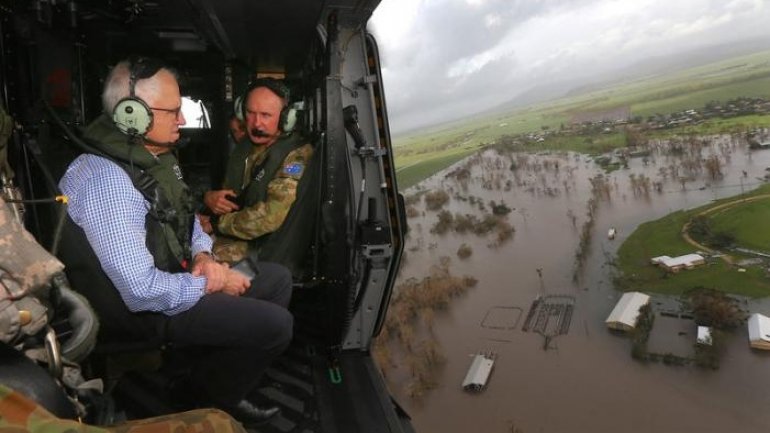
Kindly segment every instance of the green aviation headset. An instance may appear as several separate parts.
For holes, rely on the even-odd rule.
[[[298,116],[298,110],[289,104],[290,92],[288,87],[281,81],[274,78],[258,78],[250,83],[243,95],[236,98],[234,111],[239,120],[244,121],[246,117],[246,108],[245,101],[252,90],[261,87],[265,87],[284,100],[284,105],[281,111],[278,125],[280,130],[285,134],[291,133],[294,129],[296,125]]]
[[[153,112],[147,104],[140,98],[136,97],[135,92],[136,84],[138,80],[150,78],[158,72],[162,67],[162,63],[154,59],[143,57],[129,59],[129,96],[120,100],[113,109],[113,121],[120,131],[131,136],[141,136],[147,133],[153,125]]]

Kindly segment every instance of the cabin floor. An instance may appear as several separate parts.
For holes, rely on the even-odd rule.
[[[360,351],[347,351],[331,354],[326,348],[323,322],[326,318],[323,295],[306,291],[296,293],[291,309],[295,316],[295,334],[291,346],[266,372],[259,387],[249,396],[249,400],[260,406],[279,406],[282,412],[268,423],[248,429],[253,432],[265,433],[380,432],[413,432],[408,417],[390,397],[380,373],[368,353]],[[188,399],[192,393],[173,383],[180,377],[184,377],[185,371],[172,365],[185,363],[166,359],[161,370],[127,373],[118,380],[111,398],[102,403],[101,418],[92,421],[101,424],[110,424],[128,419],[142,418],[194,409],[196,404]]]

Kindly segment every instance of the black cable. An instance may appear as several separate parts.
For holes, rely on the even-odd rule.
[[[72,142],[83,150],[83,151],[101,156],[105,154],[93,146],[89,145],[82,139],[74,134],[71,130],[61,119],[58,115],[48,103],[47,101],[43,100],[43,105],[49,115],[54,122],[65,134],[70,140]]]
[[[60,201],[59,197],[64,197],[62,196],[58,196],[53,198],[39,199],[3,199],[7,203],[11,203],[32,204],[37,204],[54,203]]]
[[[9,199],[5,200],[6,203],[37,204],[61,203],[63,205],[59,206],[52,242],[50,249],[50,253],[55,256],[57,254],[62,231],[66,215],[67,215],[67,197],[63,195],[57,195],[56,197],[43,199]]]
[[[57,256],[58,251],[63,229],[67,213],[68,215],[66,201],[60,206],[59,206],[57,218],[53,237],[51,245],[50,251],[52,255]]]
[[[62,195],[57,185],[53,182],[52,189],[59,195],[52,199],[43,199],[43,202],[58,201],[63,203],[59,210],[50,249],[51,253],[55,256],[58,250],[67,214],[67,197]],[[46,111],[55,124],[61,129],[70,140],[85,152],[103,156],[102,152],[92,146],[88,145],[85,141],[76,136],[70,129],[61,119],[46,100],[42,99],[43,105]],[[46,173],[46,177],[52,179],[49,171],[42,161],[37,162],[43,172]]]

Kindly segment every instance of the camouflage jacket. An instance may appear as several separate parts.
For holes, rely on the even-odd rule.
[[[40,246],[32,236],[15,220],[6,203],[0,197],[0,341],[14,345],[23,337],[36,334],[47,324],[49,311],[43,301],[48,298],[49,280],[56,273],[62,271],[64,265]]]
[[[241,205],[241,210],[221,216],[217,223],[217,236],[213,249],[215,254],[221,259],[228,262],[235,262],[245,257],[249,246],[249,241],[253,241],[264,235],[276,231],[283,223],[296,199],[298,184],[313,154],[313,147],[309,144],[304,144],[289,152],[274,176],[269,182],[264,197],[248,198]],[[235,191],[239,195],[248,188],[254,167],[258,167],[264,162],[267,148],[263,146],[254,146],[246,139],[245,144],[251,147],[245,160],[237,148],[230,159],[224,187]],[[244,146],[244,141],[238,145]]]
[[[246,433],[245,429],[229,415],[219,410],[213,409],[202,409],[141,420],[131,421],[107,427],[99,427],[86,425],[73,420],[59,419],[35,403],[17,392],[0,384],[0,431],[39,433],[172,433],[180,432],[191,433]]]

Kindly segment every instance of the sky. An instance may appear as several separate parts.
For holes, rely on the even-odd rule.
[[[714,45],[770,37],[770,1],[766,0],[382,0],[372,17],[369,28],[378,40],[391,129],[394,134],[465,117],[496,107],[531,89],[569,81],[569,86],[587,83],[633,65],[647,58],[675,55]]]

